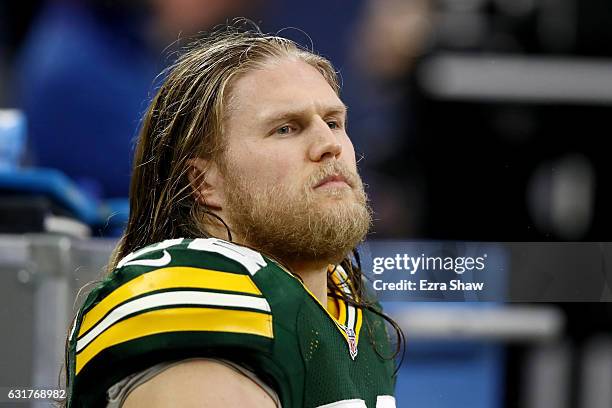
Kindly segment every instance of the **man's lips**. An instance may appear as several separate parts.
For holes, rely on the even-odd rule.
[[[314,187],[315,189],[320,187],[327,186],[325,187],[340,186],[349,186],[350,188],[350,184],[343,175],[332,175],[327,177],[323,179]]]

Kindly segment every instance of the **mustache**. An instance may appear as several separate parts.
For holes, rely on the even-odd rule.
[[[362,184],[361,180],[358,174],[344,163],[339,161],[333,160],[335,161],[329,161],[319,167],[310,177],[307,184],[308,185],[313,188],[321,183],[325,179],[332,176],[339,176],[345,179],[348,185],[352,188],[360,187]]]

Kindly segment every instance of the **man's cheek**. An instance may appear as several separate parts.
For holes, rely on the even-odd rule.
[[[298,175],[301,174],[289,163],[278,163],[278,162],[266,171],[264,175],[265,180],[269,184],[280,186],[288,186],[294,184],[299,184],[302,178]]]

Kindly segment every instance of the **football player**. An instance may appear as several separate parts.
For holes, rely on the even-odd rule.
[[[339,81],[330,62],[284,38],[230,27],[215,32],[192,45],[170,69],[144,117],[136,151],[131,186],[129,223],[110,263],[111,274],[91,292],[75,318],[67,344],[68,407],[325,407],[394,408],[394,356],[381,309],[365,290],[354,247],[364,239],[371,222],[371,213],[357,169],[354,149],[347,133],[346,108],[339,96]]]

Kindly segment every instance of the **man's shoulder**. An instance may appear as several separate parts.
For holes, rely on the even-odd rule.
[[[146,267],[156,267],[189,266],[198,268],[221,269],[233,273],[255,275],[259,270],[268,265],[269,261],[259,252],[253,249],[231,242],[216,238],[203,238],[189,239],[180,238],[167,240],[144,247],[122,258],[117,264],[115,271],[123,270],[127,267],[141,266]]]
[[[122,258],[111,273],[91,292],[83,306],[85,312],[110,295],[117,296],[118,291],[123,294],[119,297],[134,298],[146,293],[174,288],[187,289],[254,294],[260,294],[253,278],[263,268],[271,266],[271,261],[255,250],[216,238],[187,239],[179,238],[155,243],[135,251]]]
[[[84,390],[96,390],[100,393],[111,385],[135,370],[142,369],[162,361],[201,356],[225,357],[227,350],[247,358],[250,353],[265,353],[271,350],[274,339],[272,307],[253,277],[271,262],[254,250],[225,241],[211,239],[176,239],[164,241],[138,250],[119,261],[114,271],[91,292],[76,318],[70,335],[69,350],[72,374],[77,395],[83,395]],[[106,384],[99,384],[102,378]]]

